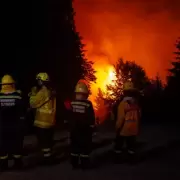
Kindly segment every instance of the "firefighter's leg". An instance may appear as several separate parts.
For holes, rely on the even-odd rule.
[[[78,139],[79,137],[77,133],[75,132],[71,132],[70,138],[71,142],[71,152],[70,156],[71,164],[73,167],[74,168],[78,168],[79,166],[79,143]]]
[[[37,128],[37,134],[38,140],[41,150],[43,154],[44,159],[45,161],[51,159],[52,155],[53,138],[54,131],[53,128],[47,128],[49,129],[41,128]]]
[[[81,166],[83,169],[87,169],[90,168],[91,164],[90,159],[90,154],[92,150],[92,133],[90,130],[88,131],[86,133],[85,132],[83,137],[82,135],[81,148],[80,156]]]
[[[8,169],[8,155],[1,153],[0,154],[0,171],[4,171]]]
[[[119,163],[117,164],[122,163],[125,161],[124,153],[122,152],[124,152],[123,148],[125,140],[125,137],[124,136],[120,136],[119,134],[116,136],[115,145],[113,156],[113,159],[114,163]]]
[[[127,137],[127,151],[129,155],[134,155],[135,153],[135,148],[136,142],[135,144],[136,140],[136,137],[134,136],[131,136]]]
[[[2,132],[0,135],[1,135],[0,140],[0,171],[3,171],[8,169],[8,142],[9,144],[8,139],[8,133],[6,133],[3,129]]]
[[[15,128],[13,134],[12,132],[12,137],[11,142],[12,148],[11,152],[14,160],[14,168],[17,169],[21,169],[23,166],[22,156],[23,148],[23,141],[24,139],[22,131],[23,132],[21,129],[17,128]]]
[[[129,136],[131,137],[127,137],[126,141],[127,147],[127,159],[130,164],[132,164],[136,163],[138,159],[137,158],[135,148],[135,143],[136,137],[134,136]]]
[[[116,137],[115,142],[115,146],[114,150],[116,155],[118,155],[122,154],[123,150],[123,147],[125,139],[123,136],[120,136],[119,133]]]

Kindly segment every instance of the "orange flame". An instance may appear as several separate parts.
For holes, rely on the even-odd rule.
[[[95,107],[96,104],[95,99],[97,96],[99,87],[103,92],[106,92],[106,86],[113,83],[113,79],[114,80],[116,79],[114,69],[114,67],[103,58],[100,59],[94,62],[96,62],[94,65],[94,69],[96,70],[96,74],[95,74],[97,78],[96,83],[93,83],[91,87],[92,95],[91,94],[90,99]]]

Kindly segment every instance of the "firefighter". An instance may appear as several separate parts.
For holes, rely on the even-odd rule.
[[[88,100],[89,92],[88,87],[84,81],[79,81],[76,86],[75,89],[75,99],[71,102],[72,108],[72,114],[70,122],[70,129],[71,149],[71,163],[74,168],[81,166],[81,168],[85,169],[90,167],[90,160],[89,156],[91,152],[92,140],[92,136],[93,130],[95,123],[95,116],[93,107],[92,102]]]
[[[22,160],[23,140],[24,108],[23,101],[21,95],[21,94],[15,87],[15,82],[13,78],[9,75],[4,75],[1,81],[1,85],[2,85],[0,93],[0,169],[5,171],[8,167],[8,156],[12,156],[14,159],[14,167],[17,168],[22,168],[23,166]]]
[[[52,163],[52,154],[53,138],[55,122],[56,108],[56,97],[54,92],[49,86],[49,77],[47,73],[39,73],[36,77],[36,79],[38,83],[38,87],[36,88],[32,88],[32,92],[29,94],[30,98],[30,107],[36,109],[34,124],[34,125],[36,129],[36,133],[39,145],[40,146],[43,153],[43,163],[47,164]]]
[[[126,147],[125,149],[129,156],[130,155],[134,155],[135,153],[135,143],[136,137],[138,133],[140,116],[140,109],[137,102],[136,96],[138,93],[138,92],[134,87],[132,82],[130,81],[128,81],[124,83],[123,91],[124,95],[122,100],[119,105],[117,111],[116,131],[117,132],[115,148],[116,155],[118,155],[118,157],[122,154],[124,145],[126,145]]]

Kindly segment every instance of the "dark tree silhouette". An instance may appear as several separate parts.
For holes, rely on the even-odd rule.
[[[143,90],[146,85],[149,81],[144,69],[140,66],[135,63],[136,62],[127,61],[123,61],[123,59],[119,59],[114,67],[115,67],[115,72],[116,80],[114,80],[112,85],[107,85],[107,91],[108,93],[106,98],[108,99],[112,99],[116,101],[117,101],[122,93],[123,83],[130,79],[134,84],[135,87],[140,90]]]
[[[169,69],[169,75],[167,78],[167,85],[165,89],[166,107],[167,117],[169,117],[173,122],[173,120],[177,120],[177,118],[179,115],[179,106],[177,106],[177,102],[179,102],[180,98],[180,93],[179,95],[180,89],[180,53],[180,36],[175,43],[176,51],[173,53],[175,54],[175,58],[172,62],[172,67],[173,68]]]
[[[98,88],[98,93],[96,98],[95,99],[96,107],[94,108],[98,110],[103,106],[104,106],[105,101],[104,100],[104,94],[100,88]]]
[[[176,51],[174,52],[175,56],[175,60],[173,61],[172,62],[172,67],[173,68],[169,69],[170,75],[170,77],[169,75],[167,80],[168,84],[168,88],[169,88],[173,91],[178,93],[180,89],[179,80],[180,82],[180,37],[179,37],[176,42],[175,47],[176,45]]]
[[[104,94],[100,88],[99,87],[97,97],[95,99],[96,106],[95,107],[96,115],[99,119],[100,122],[104,121],[107,117],[109,109],[108,104],[105,98],[104,99]]]
[[[71,10],[66,12],[70,12],[69,13],[67,17],[67,22],[66,26],[67,26],[65,33],[66,33],[65,39],[66,49],[66,54],[64,54],[64,61],[62,65],[65,64],[62,70],[63,74],[61,78],[63,78],[63,84],[67,86],[65,88],[64,86],[65,97],[68,96],[72,96],[74,89],[75,86],[79,79],[83,78],[87,80],[88,84],[89,83],[96,80],[94,73],[95,73],[94,69],[93,68],[93,63],[89,61],[85,58],[84,51],[84,45],[82,42],[82,38],[79,33],[76,29],[74,18],[75,14],[74,10],[72,6],[72,0],[69,3],[69,8]],[[68,33],[67,35],[67,31],[68,29]]]

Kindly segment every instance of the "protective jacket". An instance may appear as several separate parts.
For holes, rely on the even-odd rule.
[[[2,90],[0,93],[0,126],[3,127],[3,126],[10,127],[20,127],[18,126],[22,125],[22,120],[24,117],[24,106],[21,95],[18,91],[16,91],[9,93],[4,93]]]
[[[54,96],[52,91],[50,90],[45,86],[43,86],[36,94],[32,93],[30,96],[30,105],[32,108],[36,108],[36,113],[35,117],[34,126],[42,128],[50,128],[54,126],[55,125],[56,107],[56,97]]]
[[[72,119],[70,123],[71,128],[77,131],[83,131],[87,128],[92,127],[94,127],[95,123],[95,116],[92,104],[89,100],[75,100],[71,102],[72,108]]]
[[[124,136],[136,136],[138,134],[139,128],[140,113],[140,109],[136,102],[135,104],[134,101],[132,97],[124,97],[124,98],[121,102],[118,107],[117,118],[116,124],[116,128],[119,134],[119,135]]]

